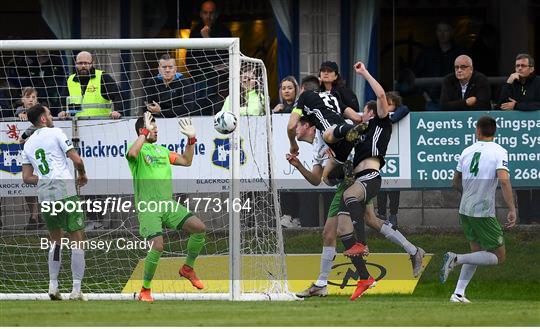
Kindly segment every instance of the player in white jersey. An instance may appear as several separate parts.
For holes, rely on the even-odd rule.
[[[77,204],[79,200],[76,193],[75,184],[66,159],[70,158],[78,172],[78,185],[85,185],[87,181],[83,162],[71,142],[60,128],[54,128],[50,109],[38,103],[27,111],[28,119],[38,129],[27,139],[22,153],[23,161],[23,181],[28,184],[36,184],[38,188],[38,199],[42,207],[42,214],[50,234],[50,239],[53,244],[49,252],[48,266],[49,270],[49,295],[52,300],[62,299],[58,287],[58,276],[61,265],[61,240],[64,231],[68,232],[70,240],[79,242],[84,239],[84,212],[69,212],[64,211],[54,214],[43,207],[47,202],[52,209],[52,202],[71,203]],[[81,300],[85,298],[81,292],[81,282],[84,276],[85,265],[84,250],[77,248],[71,248],[71,264],[73,287],[69,299]]]
[[[496,218],[495,209],[495,194],[498,183],[500,181],[503,196],[509,210],[507,216],[507,228],[514,227],[516,219],[516,212],[508,168],[508,154],[504,148],[493,142],[496,129],[496,122],[491,116],[483,116],[477,120],[476,132],[477,142],[463,151],[458,162],[453,183],[455,188],[462,193],[459,211],[460,223],[469,242],[472,252],[467,254],[456,254],[448,251],[444,256],[440,277],[442,284],[446,281],[451,270],[457,266],[462,265],[460,276],[455,290],[450,299],[451,302],[471,303],[465,296],[465,289],[472,278],[478,265],[494,265],[504,263],[506,256],[502,229]]]
[[[327,296],[327,281],[336,253],[336,240],[338,233],[341,238],[343,232],[353,232],[353,226],[349,214],[340,210],[342,195],[348,184],[341,183],[336,191],[335,195],[329,208],[323,232],[323,248],[321,256],[320,271],[317,281],[296,296],[300,297]],[[297,124],[296,137],[299,141],[304,141],[313,144],[313,159],[311,171],[304,167],[295,155],[288,154],[287,159],[304,177],[311,184],[316,186],[321,183],[324,169],[330,159],[327,154],[328,146],[322,138],[322,134],[307,117],[303,115]],[[366,223],[373,229],[382,234],[389,240],[405,249],[410,255],[414,277],[419,276],[422,269],[424,251],[410,243],[398,230],[392,228],[391,223],[380,220],[375,214],[373,204],[369,202],[365,216]],[[359,256],[352,259],[353,264],[363,272],[365,265]],[[363,291],[353,298],[357,299]]]

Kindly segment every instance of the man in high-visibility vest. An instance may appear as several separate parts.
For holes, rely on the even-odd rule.
[[[106,73],[93,67],[92,56],[88,51],[81,51],[76,58],[76,72],[68,77],[67,84],[67,88],[69,95],[65,101],[69,109],[77,109],[71,113],[71,111],[61,111],[58,116],[62,118],[70,115],[74,115],[78,117],[110,117],[114,119],[120,118],[123,111],[123,106],[121,94],[113,77]]]

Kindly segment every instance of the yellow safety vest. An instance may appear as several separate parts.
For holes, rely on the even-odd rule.
[[[70,75],[67,82],[69,94],[70,96],[68,101],[68,105],[80,105],[81,111],[76,113],[76,116],[109,116],[111,112],[112,102],[102,97],[101,92],[101,79],[103,71],[99,70],[95,70],[95,77],[90,79],[86,88],[84,95],[82,95],[81,85],[79,81],[74,81],[75,74]]]

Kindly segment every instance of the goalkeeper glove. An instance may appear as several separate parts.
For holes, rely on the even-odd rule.
[[[195,129],[193,126],[190,118],[180,118],[178,122],[180,126],[180,132],[185,135],[188,139],[188,145],[192,145],[195,144],[196,140],[195,135]]]
[[[148,138],[148,134],[155,129],[155,124],[151,121],[154,120],[152,113],[148,111],[147,110],[144,114],[144,127],[142,130],[142,134]]]

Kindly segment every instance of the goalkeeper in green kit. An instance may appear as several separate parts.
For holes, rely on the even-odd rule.
[[[163,250],[163,227],[180,230],[181,229],[190,234],[187,246],[187,256],[185,264],[179,269],[179,275],[189,280],[193,286],[199,289],[203,289],[203,284],[197,277],[193,269],[195,261],[205,243],[205,226],[201,220],[190,212],[182,205],[173,201],[172,172],[171,165],[190,166],[194,155],[195,131],[189,118],[179,118],[180,130],[189,139],[184,154],[177,154],[162,146],[156,144],[158,133],[158,129],[155,120],[150,112],[145,112],[144,116],[137,120],[135,126],[138,136],[137,140],[131,145],[127,154],[127,158],[132,175],[139,223],[139,231],[142,237],[149,240],[151,246],[144,263],[144,277],[143,286],[139,295],[139,300],[151,302],[153,298],[151,294],[151,281],[153,277]],[[146,211],[148,204],[159,204],[158,211]]]

